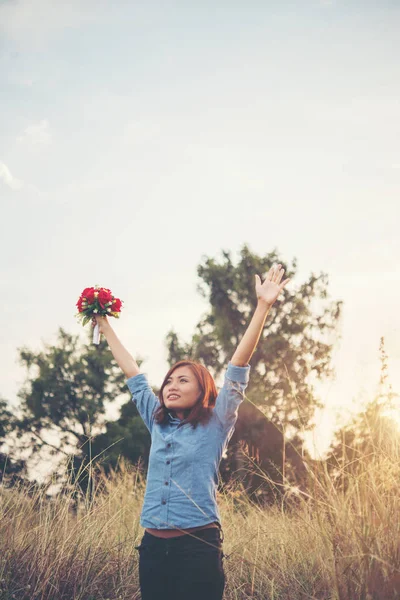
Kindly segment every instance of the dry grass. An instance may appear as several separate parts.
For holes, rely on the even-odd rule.
[[[344,485],[335,485],[324,464],[310,466],[307,493],[288,488],[281,506],[262,509],[250,503],[239,486],[218,494],[224,532],[225,571],[228,579],[224,599],[295,600],[317,599],[332,600],[391,600],[400,597],[400,462],[399,445],[397,440],[390,452],[376,451],[344,469]],[[139,599],[137,552],[134,548],[139,542],[143,533],[139,520],[145,484],[141,471],[121,464],[121,471],[109,478],[98,477],[93,501],[82,501],[77,511],[72,508],[72,493],[46,500],[42,492],[30,495],[21,490],[0,488],[0,599],[71,600]]]

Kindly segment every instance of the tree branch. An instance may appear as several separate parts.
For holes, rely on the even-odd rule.
[[[31,429],[30,432],[36,436],[43,444],[48,446],[51,447],[59,452],[63,453],[65,456],[69,456],[71,455],[61,449],[46,441],[35,431]]]

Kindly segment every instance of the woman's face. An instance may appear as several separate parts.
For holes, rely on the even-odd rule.
[[[191,409],[198,401],[201,395],[201,390],[197,380],[189,366],[182,366],[176,368],[169,377],[163,390],[163,401],[168,410],[173,410],[179,418],[183,419],[183,411],[187,409]]]

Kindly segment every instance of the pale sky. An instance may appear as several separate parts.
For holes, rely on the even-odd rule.
[[[400,190],[400,5],[395,1],[374,2],[334,0],[215,2],[69,0],[3,0],[0,4],[0,174],[2,277],[1,395],[15,407],[25,373],[17,362],[17,348],[26,345],[35,350],[55,341],[59,326],[73,333],[84,332],[74,317],[81,289],[96,284],[108,287],[125,302],[121,318],[111,323],[131,354],[145,357],[143,368],[153,385],[159,385],[167,368],[164,335],[173,327],[186,342],[207,306],[196,290],[196,269],[203,256],[221,258],[221,249],[230,250],[235,261],[244,242],[262,256],[276,248],[289,265],[295,256],[300,270],[289,285],[296,289],[313,273],[328,273],[330,299],[345,302],[340,341],[335,346],[336,381],[317,387],[326,408],[318,418],[316,438],[320,448],[325,447],[338,409],[345,414],[359,404],[359,396],[373,397],[379,380],[378,340],[384,335],[389,359],[389,374],[394,390],[400,392],[399,304],[400,290],[399,194]]]

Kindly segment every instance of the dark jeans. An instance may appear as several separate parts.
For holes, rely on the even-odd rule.
[[[142,600],[222,600],[225,584],[225,576],[222,562],[224,555],[222,551],[223,535],[221,527],[200,530],[181,536],[173,538],[158,538],[145,531],[139,546],[134,547],[139,550],[139,577]]]

